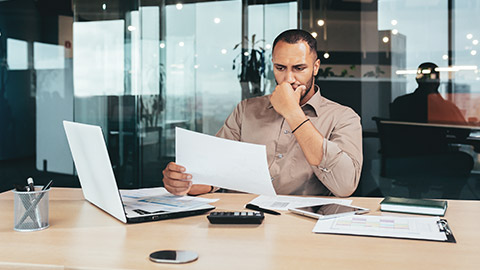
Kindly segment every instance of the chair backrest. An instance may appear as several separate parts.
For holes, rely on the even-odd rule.
[[[391,120],[374,117],[373,119],[376,122],[379,135],[381,148],[380,151],[383,157],[398,157],[407,156],[428,155],[448,152],[447,130],[441,128],[429,126],[417,125],[411,123]]]

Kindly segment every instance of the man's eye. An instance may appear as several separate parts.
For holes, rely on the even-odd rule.
[[[306,68],[304,67],[296,67],[296,70],[301,71],[302,71]]]
[[[277,67],[277,70],[281,71],[285,70],[285,67]]]

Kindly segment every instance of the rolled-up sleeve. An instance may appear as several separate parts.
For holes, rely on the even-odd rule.
[[[328,138],[324,138],[323,147],[323,157],[321,163],[317,166],[311,166],[317,178],[336,196],[341,197],[348,197],[354,192],[358,185],[363,161],[362,150],[362,130],[360,122],[360,118],[352,109],[346,109],[337,124]]]

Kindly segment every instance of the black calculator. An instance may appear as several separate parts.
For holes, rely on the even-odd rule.
[[[207,217],[211,224],[261,224],[264,218],[264,214],[261,212],[252,211],[230,212],[222,212],[216,211],[210,213]]]

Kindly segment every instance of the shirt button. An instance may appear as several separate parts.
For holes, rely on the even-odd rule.
[[[281,159],[282,157],[283,159],[283,155],[282,154],[278,154],[277,157]]]
[[[288,130],[284,130],[284,134],[288,134]]]

